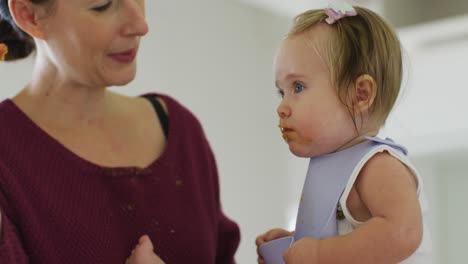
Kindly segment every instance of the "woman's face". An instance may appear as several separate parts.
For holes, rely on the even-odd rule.
[[[101,86],[124,85],[134,79],[136,71],[136,64],[135,59],[140,42],[140,37],[145,35],[148,31],[148,26],[145,19],[144,0],[54,0],[50,15],[46,16],[43,21],[45,37],[44,41],[38,44],[38,54],[44,53],[55,66],[58,72],[57,78],[69,80],[88,86]]]

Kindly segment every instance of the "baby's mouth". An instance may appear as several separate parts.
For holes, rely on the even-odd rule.
[[[292,129],[286,128],[280,125],[277,126],[279,127],[282,134],[282,138],[287,142],[289,141],[289,138],[287,132],[292,131]]]

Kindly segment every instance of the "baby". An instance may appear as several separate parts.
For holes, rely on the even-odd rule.
[[[344,4],[320,10],[311,10],[297,16],[292,28],[278,50],[275,62],[275,82],[282,100],[277,109],[281,134],[289,149],[296,156],[309,158],[309,166],[300,201],[294,232],[281,229],[273,229],[259,236],[256,241],[259,253],[258,262],[270,264],[355,263],[387,263],[424,264],[431,263],[431,250],[426,221],[427,206],[424,199],[421,178],[408,158],[406,148],[390,140],[377,137],[399,94],[402,77],[402,65],[401,46],[396,33],[381,17],[369,9]]]

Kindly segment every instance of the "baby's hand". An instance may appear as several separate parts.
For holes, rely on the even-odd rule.
[[[258,262],[259,264],[263,264],[265,263],[263,258],[260,253],[259,249],[261,245],[272,240],[288,236],[291,236],[295,233],[282,229],[277,228],[275,229],[269,230],[269,231],[257,237],[256,240],[258,258]]]
[[[126,260],[125,264],[166,264],[154,253],[153,249],[153,245],[150,239],[146,234],[139,239],[139,243],[136,246],[134,250],[132,250],[131,256]]]
[[[318,263],[318,254],[319,240],[310,238],[304,238],[297,241],[285,252],[283,257],[285,263],[305,264],[309,264]]]

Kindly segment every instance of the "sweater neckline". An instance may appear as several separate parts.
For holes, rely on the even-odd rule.
[[[158,166],[170,166],[170,157],[174,151],[172,147],[175,143],[174,122],[177,118],[173,116],[177,111],[170,111],[174,109],[174,101],[169,96],[156,93],[147,93],[140,96],[157,96],[163,99],[168,109],[168,117],[171,113],[168,129],[168,136],[166,139],[166,146],[160,156],[155,159],[146,167],[128,166],[118,166],[114,167],[106,166],[102,166],[84,158],[75,153],[45,131],[40,127],[14,103],[11,99],[7,99],[4,101],[9,107],[29,128],[39,140],[46,142],[61,154],[63,158],[70,160],[78,168],[90,173],[113,177],[122,177],[141,176],[151,174]],[[157,122],[156,117],[154,122]]]

